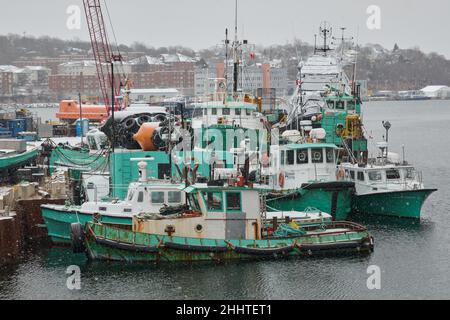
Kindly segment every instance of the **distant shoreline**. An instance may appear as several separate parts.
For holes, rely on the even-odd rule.
[[[438,99],[434,98],[422,99],[423,98],[415,99],[410,99],[392,98],[383,98],[379,97],[381,98],[368,98],[363,101],[366,102],[388,102],[403,101],[407,102],[412,101],[449,101],[450,99],[450,98],[446,98]]]

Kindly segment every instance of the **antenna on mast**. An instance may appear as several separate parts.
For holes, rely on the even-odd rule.
[[[357,32],[356,49],[356,53],[353,70],[352,88],[352,94],[355,95],[357,90],[356,79],[357,66],[358,58],[358,51],[359,33],[359,27],[358,25]]]
[[[234,65],[233,76],[233,95],[236,99],[237,98],[238,92],[239,81],[241,62],[241,58],[242,52],[240,52],[240,46],[245,45],[249,42],[247,40],[243,40],[242,42],[238,40],[238,0],[236,0],[235,3],[235,39],[233,43],[233,58],[234,62],[233,67]]]
[[[333,37],[333,40],[337,40],[340,41],[341,47],[341,61],[345,60],[344,59],[345,44],[347,41],[351,41],[355,39],[353,37],[345,38],[345,30],[348,28],[344,27],[341,27],[342,35],[340,39]]]
[[[323,21],[321,24],[319,29],[320,35],[324,40],[324,43],[322,48],[317,48],[316,51],[325,53],[324,54],[324,56],[327,56],[327,52],[330,51],[331,51],[331,49],[328,44],[328,40],[332,35],[332,29],[327,21]]]

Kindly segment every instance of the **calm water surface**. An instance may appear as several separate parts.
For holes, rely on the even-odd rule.
[[[222,265],[200,264],[187,264],[152,266],[99,263],[88,263],[83,256],[73,256],[68,248],[39,248],[25,253],[21,261],[11,266],[0,268],[0,299],[231,299],[393,299],[408,298],[413,299],[450,298],[450,218],[450,101],[424,101],[418,102],[386,102],[366,103],[363,110],[366,129],[374,136],[373,142],[381,141],[384,130],[381,125],[382,120],[388,120],[393,124],[390,131],[391,151],[400,153],[405,144],[406,158],[422,171],[426,186],[440,188],[424,205],[422,222],[385,218],[354,218],[369,227],[375,238],[375,253],[366,257],[333,257],[317,259],[295,259],[287,261],[231,263]],[[82,268],[82,290],[70,292],[66,287],[66,267],[76,264]],[[367,289],[367,267],[375,264],[382,269],[381,290],[371,291]]]

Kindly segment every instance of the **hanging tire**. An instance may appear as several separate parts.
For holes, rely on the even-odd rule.
[[[160,115],[156,115],[155,118],[154,116],[152,120],[155,122],[160,122],[162,123],[166,121],[167,120],[167,116],[162,114],[158,114]]]
[[[145,123],[151,122],[152,120],[150,116],[148,115],[142,115],[138,117],[136,121],[139,127],[140,127]]]
[[[83,253],[87,250],[84,244],[84,232],[82,224],[78,223],[72,223],[71,226],[71,241],[72,251],[75,253]]]
[[[134,118],[129,118],[125,120],[122,124],[123,128],[127,129],[125,130],[129,130],[133,129],[133,128],[136,124],[136,122]]]

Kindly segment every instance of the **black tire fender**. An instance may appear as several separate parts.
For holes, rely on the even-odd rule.
[[[84,244],[84,240],[85,236],[82,224],[80,223],[72,223],[71,226],[71,241],[72,251],[75,253],[83,253],[87,250]]]

